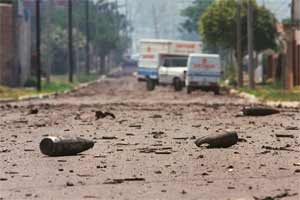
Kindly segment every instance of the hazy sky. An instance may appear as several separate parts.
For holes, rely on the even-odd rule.
[[[135,46],[137,41],[142,38],[156,38],[154,37],[173,39],[180,39],[181,35],[178,29],[179,25],[184,19],[180,15],[180,11],[189,5],[194,1],[192,0],[118,0],[119,5],[126,5],[127,1],[127,11],[130,17],[131,22],[134,28],[134,30],[132,34]],[[285,18],[290,17],[290,4],[291,0],[256,0],[261,5],[264,3],[266,7],[272,11],[280,21]],[[125,7],[121,7],[122,12],[125,12]],[[117,0],[110,0],[113,1]]]

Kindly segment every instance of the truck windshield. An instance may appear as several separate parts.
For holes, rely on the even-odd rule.
[[[167,56],[169,57],[165,57],[161,60],[164,62],[162,62],[164,67],[186,67],[187,65],[187,63],[188,57],[180,56],[181,57],[177,56]]]

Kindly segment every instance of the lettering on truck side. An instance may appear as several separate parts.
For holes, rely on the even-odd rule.
[[[194,44],[176,44],[176,48],[182,48],[193,49],[197,46]]]
[[[154,59],[156,57],[154,55],[150,54],[146,55],[143,55],[142,58],[145,59]]]
[[[192,67],[195,68],[200,68],[211,69],[216,67],[216,66],[215,64],[211,64],[207,62],[209,61],[205,58],[204,57],[200,63],[196,63],[192,64]]]

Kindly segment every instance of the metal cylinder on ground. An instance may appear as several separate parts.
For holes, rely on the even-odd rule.
[[[227,132],[220,134],[211,135],[205,136],[196,140],[195,143],[198,147],[200,147],[205,144],[208,144],[208,148],[227,148],[237,143],[238,141],[238,136],[237,132],[232,131],[228,131],[230,132]]]
[[[77,137],[54,137],[50,136],[45,138],[40,142],[40,149],[43,154],[50,156],[66,156],[75,155],[94,147],[94,143],[93,141]]]

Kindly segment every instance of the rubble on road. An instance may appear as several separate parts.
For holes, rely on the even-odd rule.
[[[299,128],[295,126],[288,126],[284,129],[287,130],[299,130]]]
[[[284,192],[275,196],[269,196],[261,198],[255,197],[253,198],[256,200],[277,200],[282,199],[288,197],[293,197],[298,195],[298,193],[292,193],[292,194],[287,191]]]
[[[95,111],[95,114],[96,120],[103,119],[107,117],[111,117],[112,119],[116,119],[116,118],[114,114],[109,112]]]
[[[145,181],[145,178],[126,178],[122,179],[110,179],[106,180],[103,184],[120,184],[126,182],[132,182],[141,181]]]
[[[295,136],[291,134],[276,134],[275,136],[278,138],[294,138]]]
[[[289,148],[289,146],[283,147],[276,147],[266,146],[262,146],[262,148],[267,150],[282,151],[291,151],[292,153],[292,151],[296,152],[300,152],[300,151],[292,149]]]
[[[38,108],[33,108],[35,107],[31,108],[30,109],[28,112],[29,116],[30,115],[38,114],[39,111]]]
[[[54,137],[50,136],[45,138],[40,142],[40,149],[43,154],[50,156],[66,156],[75,155],[94,147],[94,143],[93,141],[77,137]]]
[[[230,147],[238,142],[238,136],[236,132],[225,132],[227,133],[211,135],[205,136],[196,140],[195,143],[198,147],[200,147],[205,144],[208,144],[208,148],[226,148]]]

